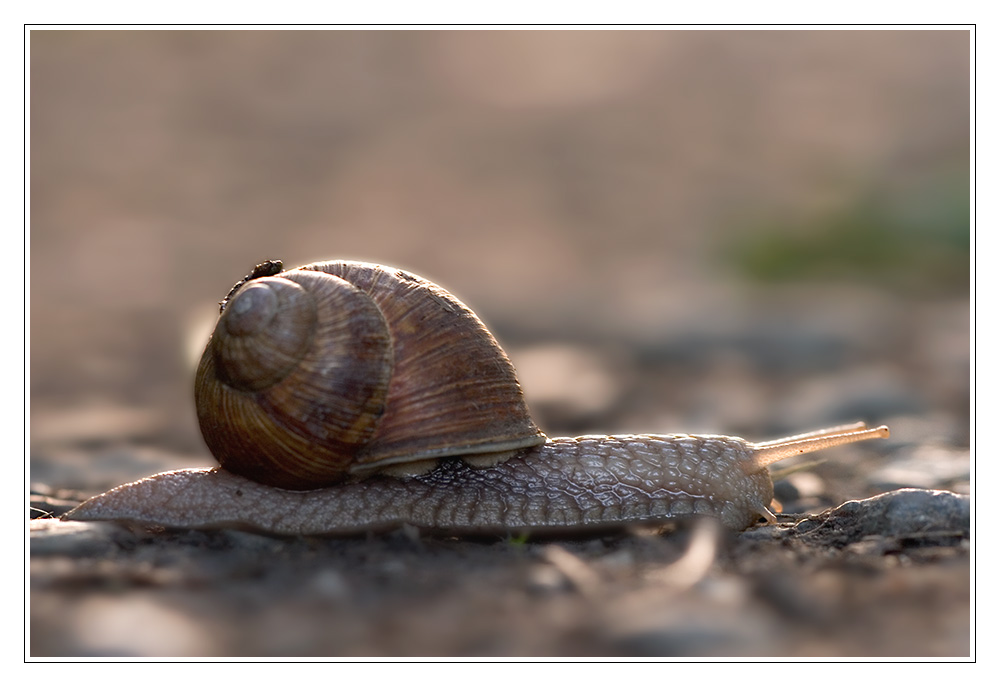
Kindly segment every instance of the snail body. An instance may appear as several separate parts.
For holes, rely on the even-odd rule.
[[[856,423],[761,444],[721,435],[638,435],[547,438],[530,418],[512,364],[480,320],[457,299],[430,282],[403,271],[365,263],[325,262],[281,273],[277,260],[257,266],[222,302],[222,315],[198,368],[195,399],[203,437],[222,467],[161,473],[92,498],[63,517],[75,520],[117,520],[157,526],[192,528],[238,527],[282,535],[344,535],[411,525],[423,530],[474,535],[508,532],[567,533],[706,514],[739,531],[763,518],[771,520],[772,483],[766,466],[787,457],[856,441],[888,436],[888,429]]]

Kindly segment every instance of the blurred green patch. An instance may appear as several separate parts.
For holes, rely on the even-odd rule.
[[[912,293],[968,293],[970,274],[970,212],[968,176],[951,179],[937,182],[932,188],[900,194],[874,193],[830,214],[793,220],[787,218],[758,222],[754,226],[740,228],[725,250],[725,262],[745,278],[761,283],[784,283],[804,280],[872,283],[895,290]]]

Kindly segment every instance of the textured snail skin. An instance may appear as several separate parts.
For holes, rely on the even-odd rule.
[[[752,468],[755,445],[736,437],[705,435],[627,435],[552,439],[540,446],[524,449],[505,462],[489,468],[472,468],[459,460],[443,461],[428,474],[403,478],[380,476],[310,491],[292,491],[265,486],[218,468],[185,470],[163,473],[113,489],[82,504],[63,518],[71,520],[115,520],[151,526],[200,529],[239,528],[280,535],[338,535],[387,530],[407,523],[421,530],[473,536],[508,532],[571,533],[701,514],[717,517],[729,529],[742,530],[758,521],[772,499],[772,483],[766,468]]]

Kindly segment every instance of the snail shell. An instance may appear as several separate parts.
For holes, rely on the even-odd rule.
[[[510,361],[479,319],[458,300],[432,283],[400,270],[356,262],[323,262],[284,272],[276,260],[260,264],[222,301],[222,315],[199,365],[196,381],[197,412],[204,439],[223,467],[161,473],[94,497],[62,517],[71,520],[114,520],[169,527],[204,528],[238,527],[284,535],[349,534],[410,524],[424,530],[477,535],[501,532],[570,533],[692,515],[711,515],[733,530],[746,529],[763,517],[771,521],[773,487],[767,465],[790,456],[889,435],[888,428],[855,423],[766,442],[716,435],[629,435],[547,439],[531,419]]]
[[[288,489],[313,489],[390,466],[460,455],[500,454],[546,441],[531,419],[511,362],[490,333],[472,311],[442,288],[407,272],[370,264],[347,262],[325,262],[248,281],[230,295],[196,374],[196,407],[201,430],[208,446],[224,468],[259,482]]]

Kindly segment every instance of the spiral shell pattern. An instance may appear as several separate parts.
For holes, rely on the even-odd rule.
[[[502,452],[543,443],[545,438],[531,420],[511,363],[481,321],[457,299],[428,281],[402,271],[364,263],[324,262],[247,282],[231,297],[203,356],[196,379],[196,399],[200,427],[210,449],[224,468],[259,482],[288,489],[315,489],[391,465],[442,457]]]

